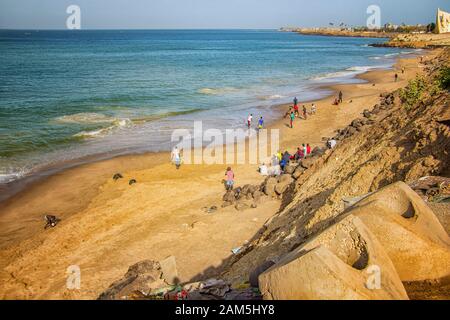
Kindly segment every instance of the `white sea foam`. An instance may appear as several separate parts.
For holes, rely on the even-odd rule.
[[[207,95],[220,95],[225,94],[230,92],[234,92],[238,90],[238,89],[231,87],[226,87],[222,88],[203,88],[198,90],[199,93]]]
[[[116,122],[117,118],[98,113],[76,113],[78,114],[67,115],[61,116],[54,119],[57,122],[62,123],[66,123],[71,124],[69,123],[78,124],[85,124],[106,123]]]
[[[107,127],[89,131],[83,131],[78,133],[74,135],[74,137],[81,138],[94,138],[103,137],[107,135],[120,128],[132,126],[132,123],[130,119],[116,119],[113,123],[113,125]]]
[[[260,100],[266,101],[267,100],[276,100],[284,98],[285,96],[280,95],[276,94],[272,95],[260,96],[257,98]]]

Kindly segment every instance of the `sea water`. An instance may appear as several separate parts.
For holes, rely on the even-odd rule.
[[[267,121],[275,117],[273,106],[291,101],[296,95],[300,102],[321,97],[329,93],[319,87],[325,83],[356,82],[355,75],[374,68],[390,68],[396,55],[410,53],[397,49],[369,47],[369,44],[384,41],[377,39],[308,36],[272,30],[156,30],[66,31],[0,30],[0,183],[6,183],[38,172],[44,168],[61,166],[65,163],[76,163],[123,154],[171,149],[170,134],[176,128],[192,128],[194,120],[203,120],[205,128],[212,127],[221,129],[243,127],[248,113],[253,113],[256,119],[263,115]]]

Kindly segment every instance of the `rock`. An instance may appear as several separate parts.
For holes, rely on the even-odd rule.
[[[225,203],[224,201],[221,207],[224,208],[230,206],[234,205],[233,204],[233,203],[226,201]]]
[[[134,179],[130,179],[132,180],[129,180],[129,184],[130,186],[137,183],[138,182]]]
[[[356,132],[357,131],[355,127],[349,126],[346,131],[346,135],[344,136],[348,137],[354,135]]]
[[[254,195],[252,195],[254,200],[256,201],[254,202],[258,202],[261,198],[263,195],[263,193],[261,191],[257,190],[252,194]]]
[[[317,159],[317,157],[308,157],[310,158],[302,159],[301,162],[301,166],[306,169],[308,169],[313,166]]]
[[[351,126],[351,127],[356,128],[358,128],[362,126],[363,125],[362,122],[364,120],[360,119],[356,119],[352,121]]]
[[[233,190],[233,191],[235,199],[238,200],[241,198],[242,194],[242,189],[243,188],[239,187]]]
[[[312,151],[310,156],[313,157],[317,157],[323,155],[327,149],[326,147],[315,147]],[[325,140],[327,141],[330,139]]]
[[[363,116],[366,118],[370,118],[372,114],[371,113],[370,111],[366,109],[366,110],[363,111]]]
[[[283,175],[280,177],[286,176],[286,178],[280,179],[280,181],[275,187],[275,192],[279,195],[281,195],[289,188],[290,184],[295,180],[289,175]]]
[[[401,281],[388,255],[377,239],[360,220],[352,215],[348,215],[343,219],[325,230],[301,246],[292,251],[258,277],[259,287],[264,299],[269,300],[355,300],[359,299],[370,300],[397,299],[406,300],[408,297]]]
[[[115,282],[97,298],[100,300],[117,300],[123,297],[127,297],[137,292],[148,294],[153,290],[167,286],[162,279],[162,271],[159,263],[151,260],[145,260],[131,266],[123,277],[119,280]]]
[[[268,196],[273,196],[275,193],[275,187],[277,183],[277,179],[273,177],[270,177],[266,179],[263,192]]]
[[[122,174],[118,173],[116,173],[115,175],[114,173],[113,180],[116,181],[119,179],[122,179],[123,178]]]
[[[179,283],[178,273],[177,269],[176,260],[174,256],[170,256],[165,259],[159,262],[162,273],[162,277],[165,281],[167,283],[173,285],[175,285]]]
[[[228,202],[232,204],[233,203],[236,201],[235,194],[233,191],[229,190],[224,194],[224,195],[222,199],[224,202]]]
[[[306,169],[301,166],[298,166],[294,173],[292,175],[293,178],[297,180],[303,173]]]
[[[363,222],[379,240],[385,249],[393,263],[402,281],[418,281],[443,278],[450,275],[450,239],[446,231],[426,203],[409,186],[402,182],[398,182],[381,189],[356,204],[350,213],[360,218]]]
[[[253,287],[258,287],[259,285],[258,276],[261,274],[271,267],[275,264],[273,261],[269,260],[267,261],[266,261],[253,270],[250,274],[249,279],[250,285]]]
[[[247,184],[243,186],[242,189],[241,194],[244,196],[246,196],[249,192],[250,185],[248,184]]]
[[[285,167],[285,173],[290,174],[292,174],[295,170],[297,166],[298,165],[289,165]]]

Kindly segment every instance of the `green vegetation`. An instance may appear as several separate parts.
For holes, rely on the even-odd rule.
[[[416,76],[416,79],[410,80],[408,84],[405,88],[400,90],[399,94],[401,101],[405,104],[407,108],[413,107],[422,98],[423,94],[426,90],[427,86],[424,78],[420,76]]]
[[[450,67],[446,66],[444,66],[441,70],[440,72],[437,80],[440,87],[440,88],[445,89],[450,89]]]

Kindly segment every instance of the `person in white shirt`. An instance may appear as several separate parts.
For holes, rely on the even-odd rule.
[[[251,115],[253,114],[249,114],[248,118],[247,119],[247,124],[249,129],[250,129],[253,116]]]
[[[328,145],[329,149],[333,149],[336,145],[337,144],[336,140],[332,139],[331,138],[328,142]]]
[[[181,164],[181,160],[180,153],[177,147],[176,147],[172,150],[171,159],[174,164],[175,164],[178,170]]]
[[[259,168],[259,171],[262,176],[267,176],[268,174],[268,168],[265,164],[264,162]]]

